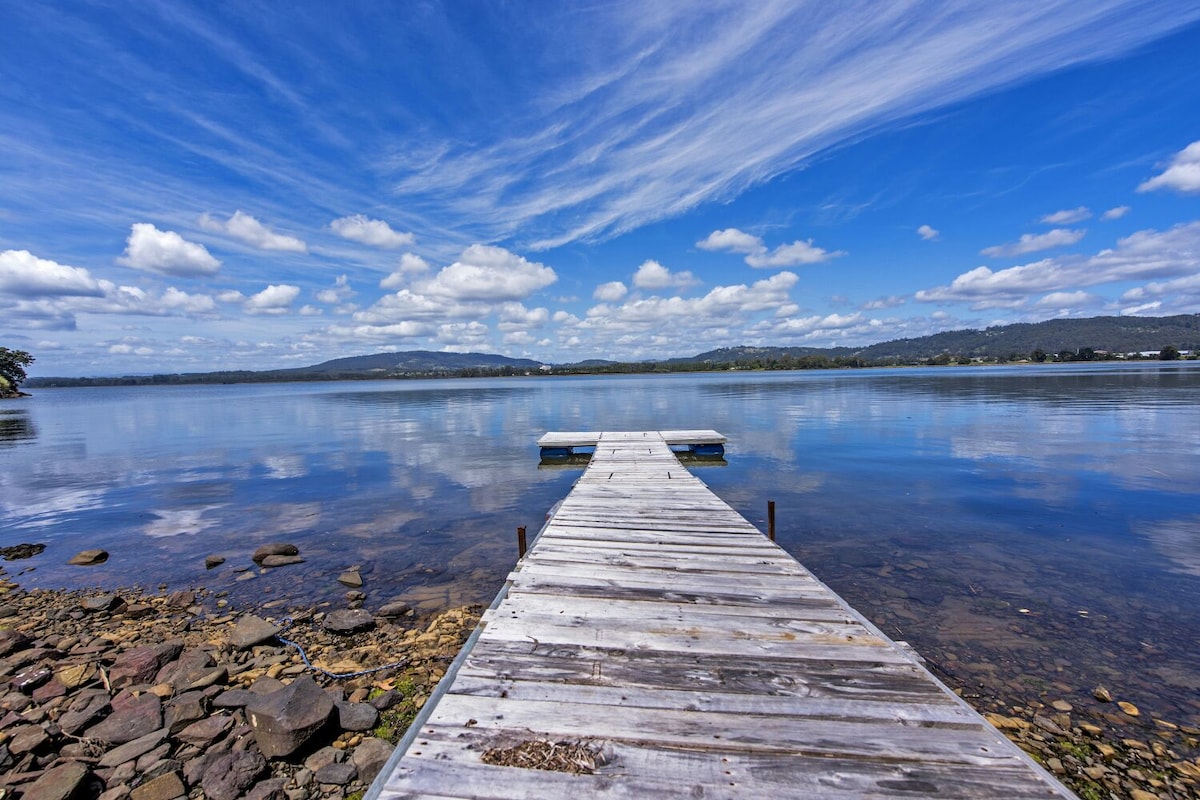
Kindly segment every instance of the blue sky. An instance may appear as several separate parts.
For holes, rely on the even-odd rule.
[[[703,3],[4,3],[0,13],[0,342],[36,354],[35,375],[95,375],[303,365],[346,355],[398,349],[476,350],[556,362],[688,355],[723,345],[857,345],[957,328],[1104,314],[1200,313],[1200,15],[1200,2],[766,2]]]

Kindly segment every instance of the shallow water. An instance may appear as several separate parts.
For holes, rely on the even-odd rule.
[[[547,510],[568,492],[579,471],[539,469],[536,439],[545,430],[714,428],[728,435],[727,465],[697,472],[724,499],[763,528],[767,499],[778,502],[778,541],[891,636],[912,642],[954,686],[986,685],[1012,699],[1065,696],[1084,703],[1097,683],[1169,721],[1200,724],[1200,364],[1154,363],[774,373],[39,390],[34,397],[0,404],[0,546],[45,542],[45,553],[4,565],[25,586],[207,585],[245,603],[339,601],[345,589],[334,580],[343,567],[362,564],[369,606],[402,595],[424,609],[491,600],[516,558],[515,528],[538,529]],[[245,579],[250,552],[264,541],[295,542],[308,562]],[[94,546],[110,551],[108,563],[87,568],[64,565],[76,551]],[[223,554],[227,563],[206,573],[203,558]]]

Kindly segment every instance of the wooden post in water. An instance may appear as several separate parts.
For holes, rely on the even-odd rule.
[[[525,556],[527,548],[526,537],[526,526],[521,526],[517,528],[518,545],[519,553],[519,558],[523,558]]]
[[[770,541],[774,542],[776,537],[775,534],[775,501],[768,501],[768,533]]]

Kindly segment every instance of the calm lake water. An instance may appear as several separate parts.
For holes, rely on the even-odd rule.
[[[549,507],[566,495],[579,470],[539,469],[536,438],[546,430],[715,428],[728,436],[727,464],[697,472],[725,500],[763,528],[767,500],[778,502],[778,541],[892,637],[912,642],[947,683],[1013,703],[1062,697],[1085,706],[1098,683],[1157,717],[1200,725],[1200,363],[1140,364],[309,384],[38,390],[34,398],[0,403],[0,546],[43,542],[43,554],[4,565],[26,587],[202,586],[228,592],[234,604],[345,602],[336,577],[345,566],[362,565],[368,607],[402,596],[424,610],[491,599],[516,559],[515,527],[539,528]],[[296,543],[308,562],[238,581],[254,547],[270,540]],[[96,546],[112,553],[107,564],[86,568],[64,565],[76,551]],[[211,553],[227,557],[226,564],[206,573],[202,560]]]

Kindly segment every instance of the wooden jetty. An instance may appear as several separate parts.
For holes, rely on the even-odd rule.
[[[533,544],[368,793],[367,798],[711,798],[1037,798],[1074,796],[928,672],[915,655],[888,638],[684,469],[670,448],[690,442],[658,432],[549,434],[541,441],[596,448],[587,469]],[[720,434],[693,431],[695,440],[712,444]]]

